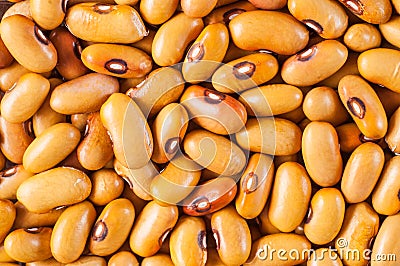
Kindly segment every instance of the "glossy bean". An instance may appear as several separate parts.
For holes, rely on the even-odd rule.
[[[349,75],[340,80],[338,88],[339,95],[342,102],[357,125],[362,133],[368,138],[373,139],[380,139],[386,135],[388,124],[386,114],[382,105],[377,95],[369,84],[359,76]]]
[[[175,206],[168,206],[164,207],[159,205],[154,201],[150,201],[145,207],[139,215],[132,229],[129,241],[132,251],[142,257],[148,257],[157,253],[165,239],[176,223],[178,219],[178,208]]]
[[[82,48],[80,43],[78,39],[64,27],[58,27],[51,32],[49,37],[51,41],[54,45],[57,51],[58,55],[58,61],[56,65],[56,69],[66,80],[70,80],[76,78],[85,74],[89,72],[88,68],[85,66],[81,60],[81,56]]]
[[[344,123],[349,119],[349,115],[342,103],[337,92],[329,87],[316,87],[306,94],[303,104],[303,110],[308,119],[312,121],[323,121],[331,123],[334,127]]]
[[[190,17],[203,17],[207,15],[213,10],[216,5],[218,1],[219,0],[208,0],[200,2],[195,0],[181,0],[180,4],[181,4],[182,9],[185,14]]]
[[[152,70],[152,60],[146,53],[136,48],[124,45],[112,44],[93,44],[83,49],[81,56],[82,61],[86,67],[98,73],[104,74],[121,78],[132,78],[143,77]]]
[[[1,91],[5,92],[12,88],[14,85],[22,75],[26,74],[31,72],[20,64],[18,62],[14,61],[12,64],[4,68],[0,69],[0,87]]]
[[[400,214],[395,214],[397,215],[388,216],[385,218],[380,228],[373,244],[371,258],[377,258],[377,256],[384,254],[388,256],[391,254],[391,261],[386,261],[372,260],[371,263],[372,266],[383,265],[393,266],[397,264],[396,259],[392,259],[400,257],[400,252],[398,247],[399,245],[399,237],[400,229],[399,231],[400,219]]]
[[[300,106],[303,100],[303,95],[302,91],[298,88],[294,86],[286,84],[270,84],[251,89],[244,92],[240,95],[239,100],[241,102],[245,105],[247,111],[250,115],[257,116],[269,116],[283,114],[294,110]],[[269,104],[269,108],[267,107]]]
[[[205,223],[203,219],[198,217],[182,216],[178,221],[174,229],[171,234],[170,241],[171,259],[175,265],[185,265],[189,266],[204,265],[207,260],[206,232],[206,227]]]
[[[310,207],[304,227],[305,236],[313,243],[319,245],[327,244],[337,236],[341,228],[344,219],[345,211],[345,202],[341,193],[337,188],[322,188],[315,193],[311,200]]]
[[[348,17],[345,11],[342,6],[338,3],[334,1],[324,0],[308,0],[304,1],[300,0],[288,0],[287,6],[291,14],[297,19],[302,22],[318,34],[325,39],[335,39],[343,35],[347,27],[348,23]]]
[[[7,17],[18,14],[25,16],[31,19],[33,19],[32,18],[30,10],[30,1],[24,0],[22,1],[14,1],[15,3],[10,6],[4,13],[2,19],[1,17],[2,20],[6,18]],[[8,1],[11,2],[13,1]]]
[[[113,143],[113,147],[115,158],[126,167],[137,169],[145,166],[149,161],[153,151],[153,140],[151,131],[143,114],[138,105],[126,95],[119,93],[115,93],[108,98],[101,108],[100,113],[102,123],[109,133]]]
[[[101,121],[99,112],[97,112],[89,115],[84,136],[77,148],[77,155],[79,161],[83,167],[89,170],[97,170],[105,166],[113,157],[113,152],[112,141]]]
[[[49,1],[37,0],[31,0],[30,3],[30,10],[33,20],[42,28],[46,30],[51,30],[59,26],[63,22],[65,15],[66,3],[62,0],[53,0]]]
[[[90,180],[87,175],[80,171],[72,168],[64,167],[58,167],[46,171],[39,174],[37,174],[23,182],[17,190],[17,198],[29,211],[41,213],[47,212],[57,207],[74,204],[82,201],[88,197],[92,186]]]
[[[248,2],[250,2],[256,7],[262,9],[271,10],[280,9],[284,7],[287,3],[287,0],[251,0]]]
[[[239,215],[233,206],[228,206],[212,214],[211,221],[211,225],[214,238],[216,242],[216,248],[221,259],[225,264],[232,265],[240,265],[244,263],[249,256],[251,248],[251,237],[249,228],[245,219]]]
[[[305,47],[309,39],[308,31],[301,23],[291,16],[282,12],[258,10],[256,11],[249,11],[240,14],[233,19],[229,25],[232,40],[237,47],[246,50],[257,50],[262,49],[269,50],[278,54],[289,55],[296,53]]]
[[[400,157],[395,156],[386,163],[381,176],[378,182],[372,195],[372,205],[375,210],[380,214],[385,215],[394,215],[400,211],[400,200],[399,196],[400,188],[400,183],[398,177],[397,179],[398,174],[397,174],[400,169]]]
[[[92,189],[90,194],[88,198],[92,203],[98,206],[103,206],[114,200],[119,197],[122,193],[124,189],[124,183],[122,179],[114,170],[110,169],[101,169],[90,175],[92,185]]]
[[[54,258],[50,258],[48,259],[39,261],[31,262],[24,264],[27,266],[62,266],[65,265],[59,262],[55,259]]]
[[[327,248],[320,248],[314,251],[310,256],[308,261],[307,262],[307,266],[342,266],[343,264],[339,256],[334,250]]]
[[[29,70],[33,72],[42,73],[50,71],[56,66],[57,60],[57,52],[54,46],[33,21],[26,17],[21,15],[14,15],[2,20],[0,31],[2,39],[7,48],[16,61]]]
[[[17,201],[14,205],[16,210],[16,218],[13,225],[14,229],[26,228],[45,227],[51,227],[55,225],[58,219],[65,209],[66,208],[58,208],[44,213],[40,213],[30,212],[24,205]]]
[[[392,12],[392,6],[389,0],[379,0],[377,1],[373,0],[337,0],[340,2],[346,7],[355,15],[367,22],[373,24],[381,24],[386,22],[390,19]]]
[[[13,56],[11,55],[1,38],[0,39],[0,68],[4,68],[10,65],[11,65],[14,60]]]
[[[301,149],[301,131],[299,127],[289,120],[278,118],[252,118],[247,121],[245,128],[235,134],[236,140],[238,144],[241,148],[255,152],[260,152],[278,156],[295,154]]]
[[[296,229],[302,222],[307,212],[309,203],[311,196],[311,181],[304,167],[295,162],[285,162],[277,170],[271,195],[270,204],[268,213],[269,219],[272,225],[282,232],[290,232]],[[288,200],[290,198],[293,200]]]
[[[8,199],[12,200],[16,199],[16,194],[18,187],[27,179],[34,175],[33,174],[25,169],[22,165],[15,165],[15,166],[5,169],[4,170],[0,172],[0,199]]]
[[[219,91],[225,93],[232,93],[234,92],[239,93],[245,90],[255,87],[272,79],[278,73],[278,62],[275,57],[267,53],[257,53],[248,55],[229,62],[223,65],[216,70],[212,77],[212,83],[214,88]]]
[[[138,12],[133,7],[126,5],[118,5],[103,3],[88,2],[90,3],[80,3],[68,8],[65,19],[65,22],[68,28],[73,35],[83,40],[96,42],[119,43],[132,43],[140,40],[147,35],[147,31],[143,22]],[[111,21],[113,26],[110,26]]]
[[[334,186],[340,179],[342,174],[343,164],[342,158],[340,153],[338,136],[334,127],[330,124],[326,122],[312,122],[304,129],[302,140],[302,152],[305,166],[312,180],[321,186]]]
[[[57,259],[57,261],[64,263],[69,263],[78,259],[84,251],[86,240],[90,234],[90,230],[96,218],[96,212],[92,204],[88,200],[69,207],[61,214],[54,227],[50,242],[51,250],[53,257]]]
[[[348,49],[342,44],[335,40],[325,40],[307,49],[292,56],[286,60],[282,66],[281,74],[284,81],[289,84],[297,86],[308,86],[313,85],[327,78],[339,70],[345,63],[348,56]]]
[[[345,210],[345,216],[341,230],[337,237],[336,243],[335,244],[338,252],[345,252],[345,254],[351,250],[357,250],[361,253],[370,248],[371,242],[378,232],[379,224],[379,215],[371,208],[369,204],[365,202],[355,204],[351,205]],[[342,259],[345,265],[364,265],[368,263],[367,259],[360,257],[360,258],[348,256],[343,256]],[[343,239],[347,241],[347,245],[343,247]]]
[[[245,107],[238,101],[231,96],[196,85],[194,85],[187,88],[181,97],[180,102],[186,109],[194,122],[205,129],[214,133],[223,135],[234,134],[244,127],[247,120],[247,113]]]
[[[153,118],[163,107],[178,100],[184,89],[184,81],[181,72],[173,68],[166,67],[157,69],[151,72],[147,78],[135,88],[129,90],[125,93],[135,101],[142,111],[145,117]]]
[[[392,49],[386,48],[375,48],[361,53],[358,59],[358,66],[360,74],[367,80],[373,83],[382,85],[391,90],[396,92],[400,92],[400,84],[398,76],[399,76],[398,68],[400,67],[400,51]],[[386,62],[383,66],[376,62]]]
[[[379,47],[381,43],[381,34],[377,28],[370,24],[362,23],[358,23],[360,24],[355,24],[349,27],[346,32],[344,36],[344,42],[348,48],[356,52],[363,52],[370,49]]]
[[[185,151],[187,155],[197,163],[206,168],[221,175],[231,176],[240,173],[243,169],[246,163],[246,157],[244,152],[234,143],[220,135],[204,130],[194,130],[187,134],[183,142],[184,151]]]
[[[0,199],[0,244],[4,240],[12,227],[15,219],[16,217],[16,210],[13,204],[10,200]]]
[[[112,94],[118,92],[119,88],[118,82],[116,78],[96,73],[90,73],[59,85],[54,89],[51,95],[50,104],[51,108],[57,112],[68,115],[75,114],[93,112],[99,111],[102,105],[108,98]],[[75,96],[79,94],[79,98]]]
[[[257,217],[262,211],[269,197],[274,177],[275,168],[271,157],[260,153],[256,153],[250,157],[247,165],[238,183],[239,191],[238,189],[238,194],[235,200],[236,211],[245,219],[252,219]]]
[[[82,256],[77,260],[73,262],[64,265],[69,266],[106,266],[107,264],[106,260],[104,258],[97,256],[90,255],[88,256]]]
[[[360,145],[362,144],[362,136],[363,136],[361,132],[358,128],[356,124],[352,122],[353,123],[350,123],[344,124],[336,128],[337,133],[339,138],[340,150],[347,153],[350,153]]]
[[[179,2],[179,0],[167,0],[169,1],[161,0],[141,0],[140,3],[140,13],[144,21],[145,21],[151,24],[158,25],[163,23],[167,21],[175,12]]]
[[[271,222],[268,215],[269,211],[269,203],[267,203],[260,214],[256,219],[260,232],[264,235],[271,234],[281,233],[281,231],[274,226]]]
[[[112,254],[120,248],[128,237],[135,218],[135,210],[133,204],[127,199],[116,199],[108,203],[99,216],[93,227],[89,241],[89,249],[91,253],[101,256],[106,256]]]
[[[207,80],[220,65],[227,51],[229,43],[229,34],[226,26],[220,22],[215,24],[212,24],[205,27],[189,49],[185,57],[182,67],[182,74],[186,81],[193,84]]]
[[[110,266],[118,266],[122,265],[127,266],[139,266],[139,263],[135,255],[128,251],[121,251],[117,253],[116,253],[109,259],[108,264]]]
[[[167,266],[174,266],[174,264],[172,261],[171,257],[167,254],[164,254],[160,253],[158,254],[144,258],[141,265],[144,266],[156,266],[160,265]]]
[[[204,21],[206,25],[218,23],[223,23],[228,24],[235,16],[239,14],[247,11],[256,10],[256,7],[248,1],[237,1],[239,2],[232,3],[215,9],[209,14],[205,17],[204,16]]]
[[[10,233],[6,238],[4,242],[4,246],[5,250],[9,256],[18,261],[23,262],[29,262],[47,259],[51,257],[50,243],[50,239],[52,232],[52,228],[44,227],[39,228],[23,229],[18,229]]]
[[[217,178],[209,180],[199,185],[188,197],[184,199],[181,203],[183,207],[183,212],[191,216],[201,216],[209,214],[219,210],[226,206],[236,197],[237,187],[234,179],[227,177],[217,177]]]

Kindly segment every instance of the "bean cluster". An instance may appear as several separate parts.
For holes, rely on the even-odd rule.
[[[96,0],[11,0],[0,2],[2,8],[7,7],[0,24],[0,266],[24,264],[28,266],[53,265],[186,265],[378,265],[400,265],[400,66],[400,0]]]

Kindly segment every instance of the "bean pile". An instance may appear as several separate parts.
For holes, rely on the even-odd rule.
[[[400,63],[400,0],[96,0],[11,0],[0,24],[0,150],[0,265],[144,265],[309,265],[400,265]]]

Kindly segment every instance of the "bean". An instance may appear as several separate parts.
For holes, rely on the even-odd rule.
[[[335,40],[325,40],[307,49],[292,56],[286,60],[282,66],[281,74],[284,81],[289,84],[297,86],[308,86],[313,85],[327,78],[339,70],[346,62],[348,54],[347,48],[339,42]]]
[[[139,215],[132,229],[129,242],[133,252],[143,257],[148,257],[157,253],[165,239],[177,222],[178,218],[178,208],[172,205],[164,207],[159,205],[154,201],[152,201],[147,204]]]
[[[1,91],[5,92],[12,88],[21,76],[27,73],[28,73],[32,72],[30,71],[18,63],[18,62],[14,61],[12,64],[4,68],[0,68],[0,87]]]
[[[288,0],[287,6],[291,14],[297,19],[302,22],[318,34],[325,39],[335,39],[343,35],[347,27],[348,23],[348,17],[345,11],[340,4],[334,1],[324,0],[308,0],[304,1],[294,0]]]
[[[381,176],[378,182],[372,195],[372,205],[375,210],[380,214],[385,215],[393,215],[397,213],[400,209],[400,200],[399,195],[400,189],[400,185],[399,181],[397,177],[397,171],[399,171],[400,161],[399,157],[395,156],[388,161],[385,165]]]
[[[142,77],[151,71],[152,65],[151,58],[144,52],[136,48],[124,45],[110,44],[93,44],[83,49],[81,56],[82,62],[90,69],[95,72],[112,76],[123,78],[133,78]]]
[[[193,190],[199,181],[201,174],[200,166],[193,161],[181,155],[177,155],[169,163],[159,175],[155,176],[150,185],[150,192],[154,199],[161,205],[176,204],[188,196]]]
[[[345,212],[345,216],[341,230],[337,237],[336,247],[339,252],[347,252],[350,250],[357,250],[361,253],[370,247],[371,242],[378,232],[379,224],[379,215],[371,208],[369,204],[365,202],[360,202],[362,203],[353,204],[348,207]],[[369,262],[364,258],[360,258],[348,256],[344,256],[342,259],[346,265],[364,265]],[[348,243],[346,246],[342,246],[340,241],[344,239]]]
[[[398,72],[397,70],[400,66],[399,67],[400,52],[396,50],[392,49],[384,48],[375,48],[361,53],[358,59],[358,66],[360,74],[367,80],[373,83],[379,84],[384,86],[387,88],[396,92],[400,92],[400,85],[398,77]],[[377,61],[385,62],[384,66],[377,64]]]
[[[312,121],[323,121],[328,122],[335,126],[341,125],[349,119],[349,115],[347,111],[341,102],[338,93],[329,87],[316,87],[306,94],[303,104],[303,110],[308,119]]]
[[[271,222],[268,215],[269,211],[269,207],[270,205],[271,204],[267,203],[260,214],[256,219],[260,232],[264,235],[271,234],[281,233],[281,231],[274,226]]]
[[[128,237],[135,218],[135,210],[133,204],[127,199],[115,199],[107,204],[97,219],[97,220],[92,229],[91,236],[89,239],[89,249],[91,253],[101,256],[106,256],[112,254],[120,248]],[[122,219],[123,223],[120,222]]]
[[[271,195],[270,204],[268,213],[269,219],[272,225],[282,232],[290,232],[297,228],[302,222],[307,212],[309,203],[311,196],[311,181],[304,167],[294,162],[285,162],[277,170]],[[290,198],[293,200],[288,200]]]
[[[307,266],[342,266],[343,264],[339,257],[339,256],[334,250],[327,248],[320,248],[311,253],[311,254],[307,262]]]
[[[275,234],[264,236],[255,241],[252,245],[250,257],[245,265],[247,266],[254,265],[280,265],[284,266],[295,265],[302,263],[306,261],[308,257],[306,251],[311,248],[311,244],[305,236],[301,236],[293,233],[279,233]],[[269,249],[289,251],[287,250],[296,250],[297,254],[305,254],[305,256],[302,255],[298,256],[288,256],[288,254],[284,255],[287,260],[282,260],[275,254],[269,256],[271,251]]]
[[[90,113],[82,113],[80,114],[74,114],[70,116],[71,124],[77,128],[82,133],[84,133],[86,130],[88,119],[90,115]]]
[[[7,159],[14,163],[18,164],[22,164],[24,152],[33,140],[29,126],[27,122],[21,123],[11,123],[6,120],[0,115],[0,135],[8,137],[4,138],[0,138],[0,147],[1,151]]]
[[[0,263],[5,266],[18,265],[18,264],[11,263],[16,261],[10,257],[5,251],[4,244],[4,242],[0,244]]]
[[[359,76],[349,75],[342,78],[339,83],[338,90],[340,98],[342,102],[362,133],[368,138],[377,139],[384,137],[387,131],[387,118],[383,107],[378,97],[370,85],[363,79]]]
[[[255,11],[250,11],[240,14],[233,19],[229,25],[232,40],[237,47],[246,50],[257,50],[262,49],[269,50],[278,54],[287,55],[294,54],[305,47],[309,39],[308,31],[302,24],[288,14],[274,11],[269,11],[257,10]]]
[[[38,261],[26,263],[26,266],[62,266],[65,265],[59,262],[55,259],[53,258],[49,258],[49,259]]]
[[[224,135],[236,133],[244,126],[247,120],[247,113],[245,107],[238,101],[231,96],[196,85],[193,85],[186,89],[182,96],[181,95],[180,103],[185,107],[193,121],[205,129],[214,133]]]
[[[241,148],[255,152],[260,152],[268,154],[281,156],[284,155],[289,155],[297,153],[301,147],[301,131],[299,127],[289,120],[278,118],[252,118],[247,121],[245,128],[235,134],[236,140]]]
[[[170,241],[171,259],[175,265],[204,265],[207,260],[206,231],[205,221],[201,218],[197,217],[182,216],[178,221],[178,222],[171,234]]]
[[[51,32],[49,37],[51,41],[55,47],[57,51],[58,57],[58,61],[56,67],[57,70],[66,80],[70,80],[81,76],[89,72],[89,71],[80,59],[81,57],[82,48],[79,40],[64,27],[58,27]]]
[[[16,199],[16,193],[18,188],[21,184],[24,181],[34,175],[30,172],[24,169],[23,165],[17,165],[12,167],[3,170],[0,174],[0,199],[7,199],[12,200]]]
[[[106,260],[103,258],[98,256],[94,256],[90,255],[91,256],[82,256],[77,260],[71,263],[66,264],[66,266],[106,266],[107,264]]]
[[[18,261],[23,262],[30,262],[47,259],[51,257],[50,243],[50,239],[52,232],[52,228],[44,227],[39,228],[23,229],[18,229],[10,233],[6,238],[4,242],[4,247],[7,254],[12,258]]]
[[[203,216],[212,213],[221,209],[228,205],[236,197],[237,187],[234,179],[227,177],[220,177],[213,179],[211,179],[201,184],[186,198],[180,203],[183,207],[183,212],[191,216]]]
[[[212,232],[216,242],[216,248],[221,259],[225,264],[232,265],[239,265],[244,264],[249,256],[251,248],[251,238],[250,231],[245,219],[238,214],[233,206],[228,206],[212,214],[211,221]]]
[[[183,142],[184,152],[193,160],[200,165],[208,169],[221,175],[231,176],[239,173],[244,167],[246,163],[245,153],[235,144],[229,140],[217,134],[204,130],[194,130],[187,134]]]
[[[113,157],[113,152],[112,141],[109,136],[105,127],[103,126],[99,112],[97,112],[89,115],[84,136],[77,148],[77,155],[79,161],[83,167],[89,170],[98,170],[105,166]]]
[[[8,200],[1,199],[0,202],[0,242],[3,242],[7,235],[9,230],[12,228],[14,221],[16,217],[16,210],[12,202]]]
[[[283,7],[287,4],[287,0],[250,0],[251,3],[257,7],[257,8],[271,10],[284,8]]]
[[[224,23],[226,24],[230,22],[235,16],[239,14],[247,11],[256,10],[256,8],[252,4],[247,1],[239,1],[234,3],[223,6],[215,9],[209,14],[205,17],[204,16],[204,21],[206,25],[218,23]]]
[[[206,26],[191,46],[186,54],[182,68],[182,74],[186,81],[192,83],[196,83],[207,80],[219,66],[225,56],[229,43],[229,34],[226,26],[221,23],[217,23]],[[214,45],[218,43],[218,46]]]
[[[72,168],[64,167],[57,167],[35,175],[23,182],[19,187],[17,191],[17,198],[29,211],[41,213],[47,212],[55,208],[67,205],[71,205],[82,201],[88,197],[92,186],[90,180],[87,175],[80,171]]]
[[[69,207],[61,214],[54,227],[50,243],[52,255],[58,261],[64,263],[69,263],[78,259],[84,251],[86,240],[88,238],[91,228],[94,223],[96,216],[96,212],[92,204],[87,201],[85,201]]]
[[[195,0],[181,0],[181,6],[183,11],[187,16],[192,17],[203,17],[207,15],[213,10],[216,5],[218,0],[209,0],[200,2]]]
[[[275,57],[267,53],[257,53],[238,58],[223,65],[216,70],[212,77],[212,83],[214,88],[219,91],[225,93],[232,93],[234,92],[239,93],[245,90],[255,87],[272,79],[278,73],[278,63]]]
[[[144,266],[156,266],[161,265],[170,266],[174,266],[174,262],[173,264],[171,257],[169,255],[160,253],[161,254],[158,254],[144,258],[141,265]]]
[[[111,94],[118,92],[119,88],[118,82],[115,78],[101,74],[95,73],[91,73],[58,85],[51,94],[50,104],[51,108],[57,112],[68,115],[75,114],[93,112],[99,111],[103,103],[108,99]],[[80,95],[80,97],[76,97],[76,95]]]
[[[60,25],[63,21],[65,16],[66,3],[62,0],[40,1],[42,0],[31,0],[30,3],[30,10],[33,20],[42,28],[46,30],[50,30],[54,29]]]
[[[90,177],[92,184],[92,189],[90,194],[88,198],[91,202],[97,206],[103,206],[118,198],[122,193],[124,189],[124,184],[122,179],[114,170],[110,169],[101,169],[93,173]]]
[[[121,251],[117,253],[116,253],[109,259],[108,264],[110,266],[117,266],[121,265],[130,266],[137,266],[140,264],[135,256],[135,255],[128,251]]]
[[[345,212],[345,202],[341,193],[337,188],[322,188],[315,193],[311,200],[310,207],[304,227],[305,236],[313,243],[319,245],[327,244],[337,236],[343,223]]]
[[[360,145],[354,150],[349,159],[344,170],[341,182],[341,190],[347,202],[352,203],[357,203],[365,200],[369,196],[378,180],[384,164],[384,154],[381,148],[376,144],[369,142]],[[369,168],[366,168],[367,164]]]
[[[86,41],[114,43],[132,43],[140,40],[148,34],[139,13],[132,7],[125,5],[116,5],[104,3],[96,3],[90,2],[88,3],[81,3],[71,6],[66,13],[65,22],[70,32],[75,36]],[[112,23],[113,27],[110,27],[110,23]]]
[[[399,227],[398,229],[400,218],[400,213],[395,215],[387,216],[384,220],[380,228],[373,244],[371,258],[377,258],[377,255],[382,254],[393,254],[396,258],[400,255],[398,247],[399,245]],[[390,265],[388,266],[396,265],[396,260],[392,261],[383,262],[383,263],[372,259],[371,264],[372,266],[381,265]]]
[[[344,42],[348,48],[354,51],[359,52],[363,52],[370,49],[379,47],[381,43],[381,34],[378,29],[373,26],[369,24],[363,23],[355,24],[348,28],[344,36]]]
[[[344,124],[336,128],[337,133],[339,138],[340,150],[344,152],[349,153],[353,152],[358,146],[362,144],[362,139],[363,135],[362,134],[355,123],[351,122],[353,123],[350,123]]]
[[[218,253],[216,249],[214,248],[208,248],[207,251],[207,260],[205,265],[208,266],[226,266],[226,264],[224,264],[220,258]]]
[[[142,111],[145,117],[153,118],[163,107],[178,100],[184,89],[184,81],[181,72],[173,68],[166,67],[157,69],[151,72],[147,78],[135,88],[126,92],[127,95],[135,101]]]
[[[342,158],[340,153],[338,137],[336,130],[332,125],[326,122],[311,122],[304,130],[302,138],[302,153],[306,169],[312,180],[319,185],[325,187],[332,186],[339,182],[342,174],[343,164]]]
[[[152,132],[154,139],[154,148],[152,156],[152,160],[157,163],[165,163],[169,160],[173,158],[178,151],[181,142],[186,132],[188,124],[189,118],[188,114],[185,108],[180,104],[172,103],[165,106],[159,113],[155,119],[152,125]]]
[[[8,50],[1,38],[0,39],[0,68],[3,68],[8,66],[11,65],[14,60],[14,59]]]
[[[26,229],[38,227],[51,227],[55,225],[58,219],[65,209],[64,207],[60,208],[54,209],[44,213],[37,213],[28,211],[26,207],[22,204],[19,201],[14,204],[16,211],[16,218],[12,227],[16,229],[24,228]]]
[[[360,18],[365,21],[372,24],[381,24],[387,22],[390,18],[392,12],[392,8],[391,4],[389,0],[377,0],[379,1],[371,0],[339,0],[343,5],[349,9],[352,13]]]
[[[162,25],[156,34],[152,46],[152,57],[156,64],[160,66],[170,66],[179,62],[183,56],[184,51],[190,42],[196,39],[203,29],[204,25],[202,20],[199,18],[193,18],[188,16],[184,13],[179,13]]]
[[[57,60],[57,52],[54,46],[33,21],[26,17],[21,15],[14,15],[2,20],[0,31],[4,44],[16,61],[29,70],[33,72],[42,73],[50,71],[56,66]],[[28,49],[26,48],[28,43]]]
[[[151,131],[143,114],[138,105],[127,96],[120,93],[113,93],[102,106],[100,112],[101,120],[104,126],[108,131],[113,143],[113,148],[116,159],[126,167],[135,169],[143,167],[147,164],[153,151],[153,140]],[[124,132],[134,132],[134,135],[126,133]]]
[[[179,2],[178,0],[167,0],[169,1],[161,0],[141,0],[140,3],[140,13],[143,19],[147,22],[151,24],[158,25],[163,23],[167,21],[175,12]]]
[[[235,202],[237,212],[245,219],[252,219],[257,217],[262,211],[269,197],[274,177],[274,165],[271,157],[258,153],[254,153],[249,159],[247,166],[240,179],[238,184],[239,190]]]

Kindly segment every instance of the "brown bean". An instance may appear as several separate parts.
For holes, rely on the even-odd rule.
[[[51,30],[59,26],[63,22],[65,15],[66,3],[62,0],[40,1],[42,0],[31,0],[30,3],[30,10],[33,20],[42,28],[46,30]]]
[[[198,2],[200,1],[192,0],[181,0],[181,6],[183,11],[187,16],[192,17],[204,17],[210,13],[214,8],[216,5],[218,0],[209,0]]]
[[[4,68],[10,65],[11,65],[14,60],[13,56],[11,55],[1,38],[0,39],[0,68]]]
[[[4,247],[4,243],[3,241],[0,245],[0,262],[2,266],[6,266],[19,265],[15,263],[15,264],[12,262],[17,262],[9,256],[6,252]]]
[[[338,136],[334,127],[330,124],[326,122],[310,122],[305,129],[303,133],[302,144],[302,152],[305,166],[312,180],[319,185],[325,187],[334,185],[339,182],[342,175],[343,163],[342,158],[340,153]]]
[[[1,91],[5,92],[12,88],[14,85],[22,75],[26,74],[31,72],[16,61],[15,60],[12,64],[4,68],[0,68],[0,87]]]
[[[88,3],[81,3],[74,5],[68,9],[65,20],[67,27],[74,36],[87,41],[113,43],[132,43],[141,40],[147,33],[145,26],[138,12],[133,7],[126,5],[118,5],[103,3],[90,2]],[[110,23],[114,23],[112,27],[110,27]]]
[[[92,203],[98,206],[102,206],[107,204],[121,195],[124,189],[124,183],[121,177],[119,177],[115,171],[111,169],[104,169],[104,168],[95,172],[90,176],[92,184],[92,189],[90,194],[88,198]]]
[[[256,153],[250,157],[246,168],[241,177],[238,184],[239,190],[235,202],[237,212],[245,219],[252,219],[257,217],[262,211],[269,197],[274,177],[274,165],[271,157],[260,153]]]
[[[381,24],[386,22],[390,19],[392,12],[392,7],[390,1],[391,0],[339,0],[343,5],[349,9],[352,13],[368,23],[377,24]]]
[[[50,248],[50,239],[52,232],[52,228],[42,227],[41,228],[23,229],[18,229],[10,233],[6,238],[4,242],[5,250],[9,256],[18,261],[23,262],[31,262],[35,261],[48,259],[52,256]]]
[[[10,200],[0,199],[0,244],[4,240],[12,227],[15,219],[16,217],[16,210],[13,204]]]
[[[214,133],[224,135],[236,133],[243,128],[247,120],[247,113],[245,108],[242,103],[230,96],[225,94],[196,85],[194,85],[187,88],[181,97],[180,102],[186,109],[194,122],[205,129]]]
[[[350,153],[360,145],[362,144],[362,139],[363,136],[361,132],[358,128],[356,124],[352,122],[353,123],[350,123],[344,124],[336,128],[337,133],[338,135],[340,147],[341,151],[348,153]]]
[[[14,15],[2,20],[0,30],[2,39],[7,48],[15,59],[15,60],[26,68],[33,72],[42,73],[50,71],[56,66],[57,60],[57,52],[54,46],[32,20],[22,15]]]
[[[381,34],[377,28],[370,24],[362,23],[358,24],[355,24],[348,28],[344,37],[344,42],[348,48],[356,52],[362,52],[370,49],[379,47],[381,43]]]
[[[217,177],[217,178],[209,180],[203,183],[196,188],[188,197],[184,199],[181,203],[183,207],[183,212],[191,216],[201,216],[209,214],[219,210],[223,208],[229,204],[235,197],[237,191],[237,187],[234,179],[227,177]]]
[[[113,157],[113,152],[112,141],[101,121],[100,114],[99,112],[90,114],[88,118],[85,132],[84,137],[80,143],[77,148],[77,153],[79,161],[83,167],[89,170],[97,170],[105,166]]]
[[[75,114],[93,112],[99,111],[102,105],[108,98],[112,94],[118,92],[119,88],[119,84],[116,78],[96,73],[92,73],[79,77],[59,85],[54,89],[51,95],[50,104],[51,108],[57,112],[68,115]],[[75,96],[79,94],[79,98]]]
[[[15,166],[5,169],[4,170],[0,172],[0,199],[8,199],[12,200],[16,199],[16,193],[18,188],[21,184],[23,182],[34,174],[26,170],[23,166],[24,165],[15,165]]]

